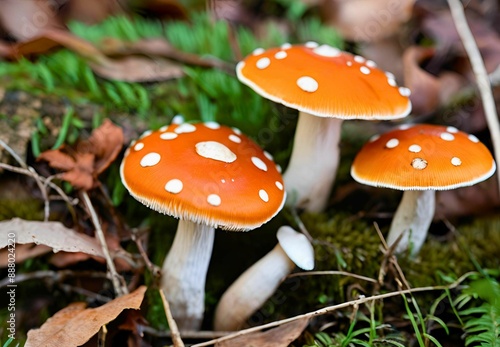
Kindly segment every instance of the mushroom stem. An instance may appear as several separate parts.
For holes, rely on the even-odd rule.
[[[204,307],[205,280],[211,256],[214,240],[214,229],[206,225],[196,223],[180,219],[175,238],[170,250],[163,264],[162,271],[161,287],[164,291],[170,306],[172,314],[180,330],[199,330],[203,319]]]
[[[426,238],[427,232],[432,221],[435,209],[435,190],[408,190],[403,193],[403,197],[393,218],[387,240],[389,246],[395,243],[402,233],[403,234],[395,250],[395,253],[401,253],[410,248],[412,256],[418,254]]]
[[[216,309],[214,324],[215,330],[224,331],[232,331],[241,328],[252,314],[256,311],[271,297],[285,277],[292,272],[296,265],[287,255],[281,246],[278,244],[271,251],[244,272],[226,291],[221,298]]]
[[[311,115],[305,112],[300,112],[294,140],[293,148],[289,164],[283,176],[288,195],[289,203],[311,212],[321,212],[326,206],[329,195],[334,182],[339,161],[340,153],[338,146],[340,141],[342,119],[334,118],[322,118]]]

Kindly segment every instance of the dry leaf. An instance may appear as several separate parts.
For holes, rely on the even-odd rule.
[[[327,18],[327,22],[337,28],[345,39],[355,41],[361,41],[370,42],[379,40],[392,35],[398,32],[402,24],[409,20],[412,14],[413,6],[415,0],[329,0],[324,3],[327,7],[325,11]]]
[[[71,20],[81,22],[88,24],[95,24],[100,22],[113,15],[118,15],[123,13],[123,1],[117,0],[68,0],[65,6],[64,16],[66,20]]]
[[[47,161],[51,167],[64,171],[60,177],[69,182],[78,189],[88,190],[94,187],[97,180],[97,176],[105,170],[116,157],[122,148],[124,140],[122,129],[114,124],[107,118],[100,127],[94,130],[88,140],[79,142],[75,151],[71,155],[65,152],[65,148],[54,150],[48,150],[40,154],[37,160],[43,160]]]
[[[307,326],[309,321],[307,317],[291,322],[263,332],[257,332],[237,337],[232,339],[226,340],[216,344],[216,347],[287,347],[292,342],[297,339]]]
[[[25,260],[34,258],[52,251],[52,248],[44,245],[24,244],[17,244],[15,250],[15,262],[19,264],[25,261]],[[9,262],[8,259],[10,253],[7,248],[2,248],[4,249],[0,249],[0,268],[4,268],[7,267]]]
[[[112,80],[131,82],[147,82],[160,81],[183,77],[183,69],[181,64],[162,58],[150,58],[138,56],[129,56],[127,57],[112,59],[107,59],[106,61],[97,63],[93,62],[90,65],[94,72],[101,77]]]
[[[79,233],[67,228],[59,222],[48,222],[28,221],[17,218],[0,222],[0,248],[7,247],[11,234],[15,234],[15,242],[18,244],[25,244],[32,243],[45,245],[51,247],[55,252],[59,251],[74,252],[81,252],[100,257],[104,257],[102,252],[101,247],[95,239],[89,236]]]
[[[28,332],[28,336],[25,347],[47,347],[60,346],[69,347],[82,345],[98,332],[101,327],[113,320],[125,309],[139,309],[143,299],[147,287],[141,286],[132,293],[119,297],[97,308],[86,308],[86,303],[74,303],[63,309],[50,318],[38,329],[33,329]]]

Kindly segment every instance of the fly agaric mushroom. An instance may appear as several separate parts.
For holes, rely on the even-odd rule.
[[[357,181],[370,186],[392,188],[404,191],[402,199],[392,221],[387,241],[390,246],[403,234],[395,250],[396,253],[401,253],[411,247],[411,255],[417,254],[426,238],[427,232],[433,218],[435,207],[435,191],[452,189],[472,185],[487,179],[495,172],[496,165],[490,151],[473,135],[469,135],[452,127],[429,125],[404,125],[381,136],[377,135],[364,145],[355,158],[351,168],[351,175]]]
[[[130,145],[125,154],[120,170],[122,182],[134,198],[154,210],[180,219],[176,235],[162,268],[162,285],[180,330],[199,330],[203,317],[205,280],[213,245],[214,231],[217,227],[233,231],[244,231],[256,228],[270,220],[283,207],[285,196],[282,178],[269,154],[235,128],[231,129],[213,122],[195,124],[185,123],[165,126],[154,132],[148,131]]]
[[[314,266],[314,250],[308,239],[302,234],[297,232],[289,226],[283,226],[277,231],[278,244],[267,254],[243,273],[226,291],[221,298],[216,309],[214,324],[215,330],[231,331],[239,329],[252,314],[256,311],[271,297],[285,277],[294,270],[296,266],[306,270],[312,270]]]
[[[239,80],[251,87],[255,92],[273,101],[298,110],[299,115],[290,162],[284,174],[284,178],[289,196],[297,207],[315,212],[324,210],[334,181],[339,161],[339,144],[342,120],[347,119],[384,120],[403,118],[411,111],[410,90],[397,85],[394,76],[377,68],[374,62],[327,45],[319,45],[313,41],[302,45],[283,44],[280,48],[257,49],[238,64],[236,69]]]

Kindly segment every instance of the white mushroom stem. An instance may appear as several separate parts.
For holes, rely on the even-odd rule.
[[[293,148],[289,164],[283,176],[288,195],[289,203],[311,212],[320,212],[326,207],[327,201],[335,179],[340,155],[339,146],[341,131],[342,119],[317,117],[304,112],[300,112],[294,140]]]
[[[435,190],[425,190],[421,191],[415,190],[409,190],[404,192],[402,199],[393,218],[387,240],[389,246],[395,243],[402,233],[403,235],[395,248],[395,253],[401,253],[411,248],[411,256],[418,254],[426,238],[429,227],[432,221],[435,209]]]
[[[170,305],[171,312],[178,326],[181,331],[192,330],[199,330],[203,319],[204,307],[205,281],[214,243],[214,228],[184,220],[180,220],[178,226],[175,238],[171,248],[163,264],[161,286]]]
[[[216,309],[214,325],[215,330],[224,331],[232,331],[241,328],[252,314],[256,311],[271,297],[285,277],[292,272],[296,265],[287,255],[281,246],[277,244],[272,251],[267,254],[243,273],[226,291],[220,300]]]

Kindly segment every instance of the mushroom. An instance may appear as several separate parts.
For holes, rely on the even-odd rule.
[[[319,45],[313,41],[302,45],[283,44],[280,48],[258,49],[237,64],[236,72],[239,80],[246,84],[259,94],[271,100],[299,110],[299,115],[290,162],[284,176],[289,199],[296,206],[312,212],[322,211],[325,207],[335,178],[339,160],[339,145],[342,120],[347,119],[382,120],[395,119],[407,116],[411,111],[410,92],[408,88],[398,86],[393,75],[377,68],[374,62],[327,45]]]
[[[281,210],[285,200],[283,180],[271,156],[237,129],[222,126],[214,122],[196,124],[184,123],[165,126],[156,131],[147,131],[127,149],[120,169],[122,182],[133,197],[154,210],[180,219],[176,235],[170,250],[163,264],[161,285],[171,306],[172,313],[181,330],[199,330],[203,318],[205,280],[214,241],[214,228],[221,228],[232,231],[244,231],[256,228],[267,222]]]
[[[226,291],[221,298],[216,309],[214,324],[215,330],[231,331],[239,329],[255,311],[256,311],[271,297],[285,277],[294,270],[296,266],[306,270],[312,270],[314,266],[314,250],[308,239],[302,234],[297,232],[289,226],[281,226],[277,233],[278,244],[267,254],[243,273]]]
[[[351,175],[357,181],[371,186],[391,188],[405,191],[392,221],[387,241],[390,246],[401,237],[395,249],[395,253],[401,253],[410,248],[411,255],[418,254],[433,218],[435,207],[435,191],[452,189],[476,184],[492,176],[497,166],[490,152],[474,135],[468,135],[452,126],[422,125],[404,125],[395,130],[374,137],[364,145],[355,158],[351,168]]]

